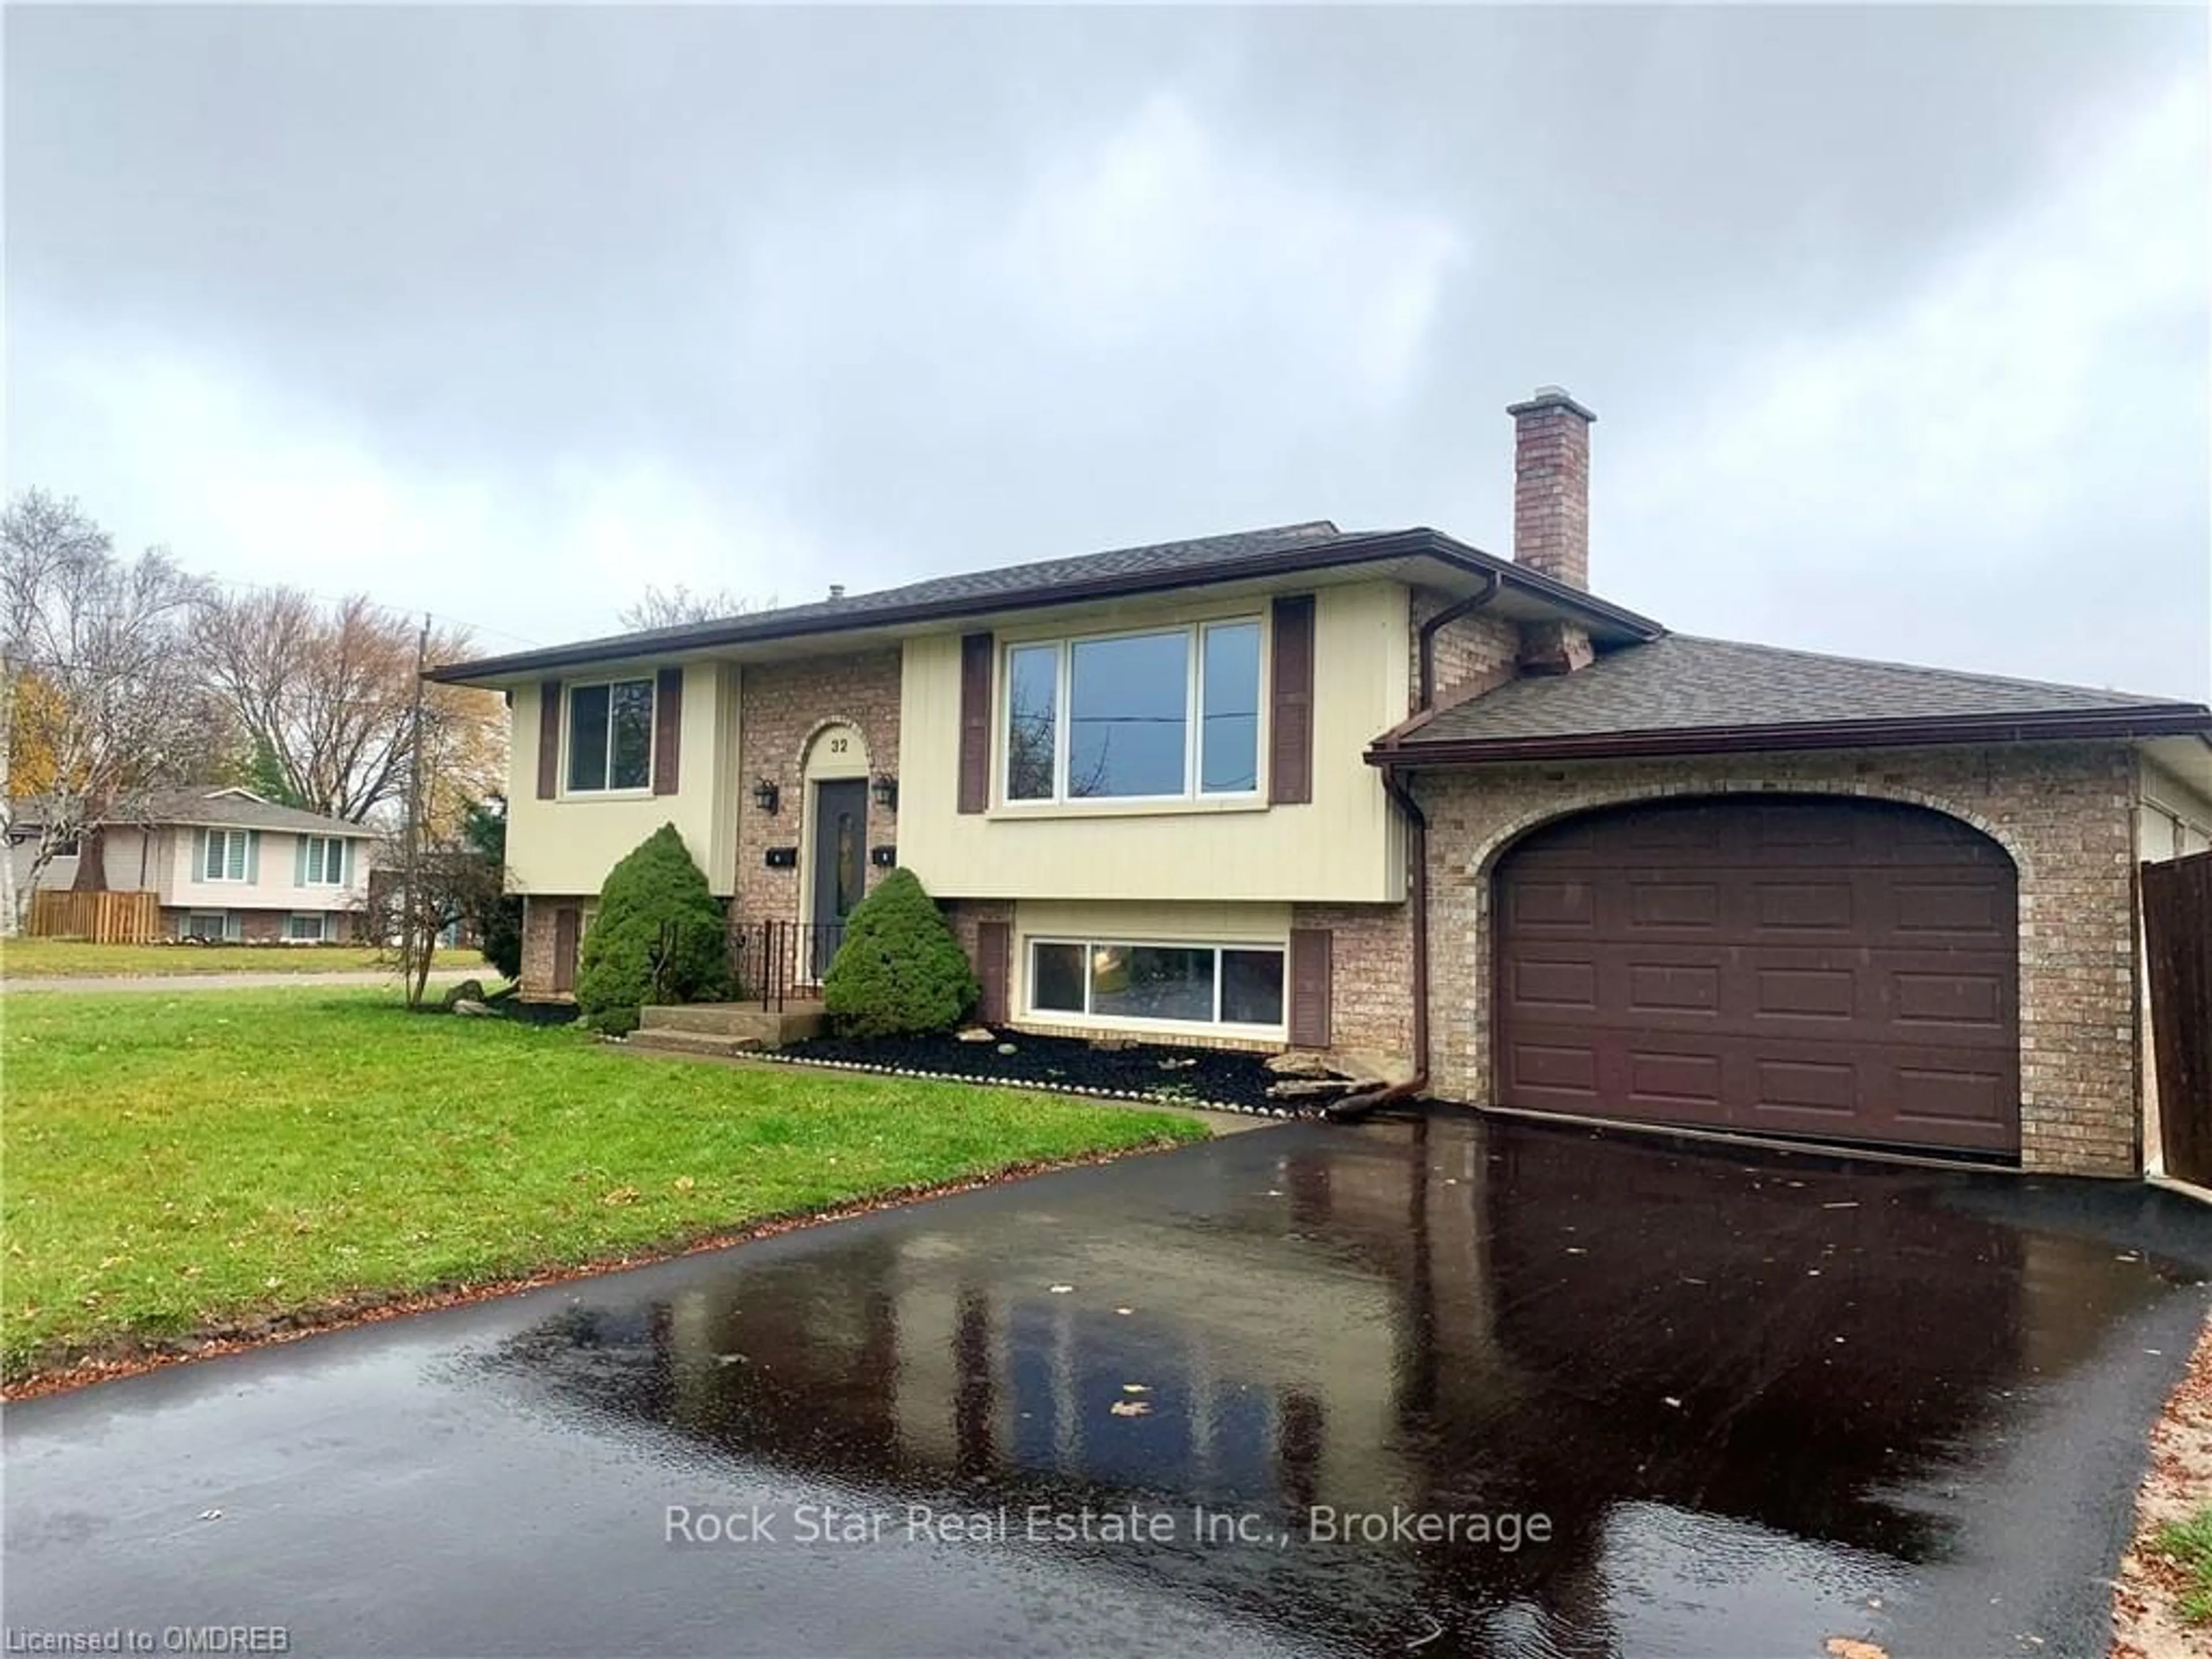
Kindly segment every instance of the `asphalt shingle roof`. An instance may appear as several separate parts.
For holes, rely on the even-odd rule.
[[[1571,614],[1631,638],[1655,636],[1658,624],[1426,529],[1346,532],[1329,520],[1319,520],[933,578],[905,586],[672,628],[610,636],[438,667],[432,678],[453,681],[569,665],[897,623],[916,617],[988,612],[1003,599],[1007,606],[1060,603],[1086,598],[1224,580],[1273,570],[1422,555],[1500,575]]]
[[[367,826],[285,806],[216,785],[150,790],[131,799],[117,817],[119,822],[155,825],[173,824],[300,832],[331,836],[368,836],[376,833]],[[11,817],[18,823],[34,825],[44,822],[43,799],[32,796],[16,803]]]
[[[1877,721],[1919,721],[2102,714],[2191,707],[2178,700],[1826,655],[1679,634],[1611,652],[1571,675],[1522,678],[1443,711],[1404,734],[1403,747],[1593,737],[1612,734]]]

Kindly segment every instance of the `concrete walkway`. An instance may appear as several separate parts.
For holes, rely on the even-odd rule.
[[[0,993],[58,992],[75,993],[168,993],[249,988],[369,987],[396,983],[397,974],[390,970],[368,969],[323,972],[225,972],[183,975],[79,976],[50,976],[0,980]],[[488,969],[434,969],[428,976],[430,983],[452,983],[470,977],[496,981],[497,975]]]

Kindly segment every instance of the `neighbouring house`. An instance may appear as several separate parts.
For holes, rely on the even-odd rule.
[[[253,942],[319,943],[351,939],[366,895],[374,851],[374,832],[363,825],[280,805],[239,787],[191,787],[149,791],[131,801],[104,832],[105,885],[112,891],[153,891],[158,899],[161,933],[167,938]],[[8,848],[20,892],[27,884],[45,818],[43,803],[34,796],[15,804]],[[40,890],[65,890],[75,884],[81,848],[72,842],[38,874]]]
[[[458,664],[434,678],[505,690],[513,713],[509,882],[526,896],[525,994],[566,996],[594,896],[611,863],[664,821],[675,823],[742,936],[778,922],[816,942],[892,862],[909,866],[945,907],[983,984],[983,1018],[1022,1030],[1367,1052],[1396,1060],[1429,1096],[1488,1107],[1960,1153],[2043,1170],[2138,1171],[2154,1087],[2146,1062],[2137,862],[2212,845],[2212,712],[2196,703],[1678,635],[1588,591],[1589,410],[1548,387],[1516,406],[1514,558],[1498,559],[1430,528],[1353,532],[1319,521],[968,574],[775,611]]]

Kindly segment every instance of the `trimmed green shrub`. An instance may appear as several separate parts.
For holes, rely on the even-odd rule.
[[[612,867],[602,889],[597,915],[581,945],[575,994],[581,1018],[595,1030],[622,1035],[636,1029],[642,1005],[716,1000],[724,994],[729,980],[725,914],[672,824],[665,824]]]
[[[910,870],[896,868],[852,911],[843,940],[823,981],[824,1008],[834,1030],[858,1038],[927,1035],[951,1030],[974,1004],[980,990],[969,963],[941,913]]]

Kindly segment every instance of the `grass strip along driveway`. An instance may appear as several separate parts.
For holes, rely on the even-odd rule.
[[[20,994],[9,999],[0,1062],[4,1062],[4,1364],[11,1382],[69,1362],[300,1310],[330,1311],[390,1296],[511,1278],[690,1242],[766,1218],[835,1208],[890,1191],[975,1178],[1020,1165],[1205,1137],[1203,1127],[1166,1115],[963,1085],[663,1060],[616,1052],[577,1030],[405,1013],[389,994],[277,991],[153,997]]]
[[[103,945],[65,939],[15,939],[0,945],[0,977],[13,980],[63,977],[150,976],[238,973],[301,973],[358,972],[387,966],[388,955],[374,945]],[[480,971],[489,980],[494,976],[478,951],[440,950],[434,966]]]

